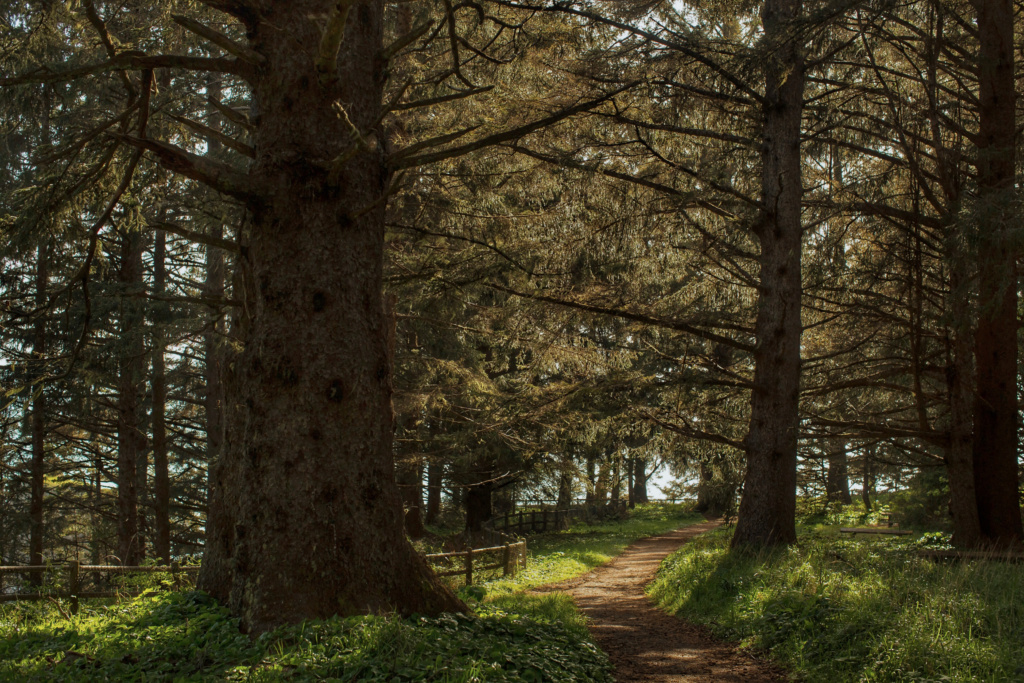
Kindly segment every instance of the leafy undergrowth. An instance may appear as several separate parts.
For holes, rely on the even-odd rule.
[[[765,650],[804,680],[837,683],[848,681],[1024,681],[1024,566],[992,562],[936,564],[915,556],[913,550],[942,540],[930,537],[918,540],[839,538],[834,528],[803,529],[798,546],[756,556],[728,551],[729,530],[721,530],[695,540],[667,559],[649,590],[664,609],[691,621],[709,626],[717,635]]]
[[[490,595],[500,595],[573,578],[609,561],[638,539],[667,532],[685,526],[703,521],[701,515],[686,511],[681,506],[650,503],[633,509],[627,518],[593,525],[578,523],[566,530],[528,537],[529,564],[513,578],[498,579],[484,584]]]
[[[237,622],[205,594],[167,592],[110,606],[85,608],[80,616],[67,620],[47,605],[22,605],[0,609],[0,681],[305,681],[322,680],[375,682],[434,681],[450,683],[484,681],[611,681],[607,657],[591,643],[583,619],[566,596],[508,596],[480,606],[475,617],[448,614],[435,618],[352,617],[332,619],[283,628],[252,640],[238,631]]]
[[[413,681],[448,683],[544,681],[611,683],[608,657],[591,642],[584,618],[565,594],[530,596],[515,591],[581,574],[621,552],[631,541],[699,521],[699,516],[680,511],[679,507],[651,505],[637,508],[628,519],[592,526],[578,525],[567,531],[529,538],[531,565],[514,579],[504,579],[462,590],[475,608],[475,616],[445,615],[435,618],[358,617],[311,622],[283,628],[253,640],[239,632],[236,620],[203,592],[164,592],[114,604],[83,601],[81,615],[68,619],[49,603],[9,604],[0,608],[0,681],[349,681],[395,683]]]

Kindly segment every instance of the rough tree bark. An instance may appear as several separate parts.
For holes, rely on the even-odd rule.
[[[852,500],[849,488],[847,448],[848,444],[845,438],[837,437],[833,441],[828,457],[828,467],[826,483],[826,499],[830,502],[838,502],[842,504],[850,504]]]
[[[40,314],[33,324],[33,364],[31,374],[33,381],[30,388],[33,394],[31,406],[31,455],[30,478],[30,520],[29,565],[43,565],[45,472],[46,398],[41,382],[46,351],[46,317]],[[44,245],[38,248],[35,281],[35,305],[40,308],[45,306],[49,276],[48,269],[48,248]],[[33,573],[30,577],[31,584],[38,585],[42,582],[42,574]]]
[[[122,291],[119,308],[121,347],[118,363],[119,369],[117,415],[118,473],[117,490],[117,520],[118,560],[125,565],[136,565],[142,557],[139,530],[138,508],[139,460],[145,448],[146,438],[142,430],[140,385],[144,378],[145,352],[142,334],[142,311],[137,298],[130,295],[142,293],[142,264],[143,242],[142,235],[135,230],[122,233],[122,252],[118,278]]]
[[[1017,443],[1017,381],[1018,373],[1016,244],[1012,236],[1015,221],[1015,94],[1013,38],[1014,6],[1011,0],[975,0],[980,45],[978,59],[979,86],[978,185],[978,234],[979,314],[975,342],[976,374],[973,457],[980,529],[984,543],[1002,546],[1020,545],[1024,538],[1019,501]]]
[[[974,376],[973,340],[971,332],[970,305],[967,290],[966,260],[955,253],[950,264],[950,295],[949,300],[950,318],[953,322],[949,340],[947,382],[950,407],[950,440],[944,456],[950,488],[950,509],[953,525],[952,544],[962,548],[977,547],[981,542],[981,531],[973,462],[973,393],[971,388]]]
[[[646,460],[640,457],[633,458],[633,491],[632,500],[637,504],[641,504],[649,502],[649,498],[647,488],[647,483],[649,476],[646,472]]]
[[[260,115],[254,133],[256,157],[247,180],[256,186],[244,253],[246,328],[245,348],[236,362],[224,455],[214,473],[208,536],[200,584],[239,616],[244,631],[259,632],[305,619],[372,612],[427,613],[464,609],[461,603],[440,583],[404,537],[401,503],[394,480],[392,388],[389,331],[382,294],[385,194],[389,182],[379,124],[386,64],[381,58],[384,2],[376,0],[350,4],[324,0],[263,0],[244,3],[250,45],[264,60],[253,76],[253,105]]]
[[[800,140],[804,82],[804,60],[794,34],[802,9],[800,0],[766,0],[762,12],[765,42],[771,51],[767,59],[762,150],[762,218],[754,228],[760,244],[760,268],[755,333],[756,339],[754,385],[752,389],[750,427],[745,440],[747,469],[733,545],[759,547],[795,542],[796,458],[799,418],[801,310],[802,183],[801,174]]]
[[[154,529],[153,549],[156,556],[165,564],[170,563],[170,494],[168,452],[166,434],[166,401],[165,344],[162,325],[163,320],[154,320],[151,379],[152,401],[151,419],[154,472],[153,491]],[[155,234],[154,253],[154,295],[163,295],[166,283],[166,233],[158,229]]]

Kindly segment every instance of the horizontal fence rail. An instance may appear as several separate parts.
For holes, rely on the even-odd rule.
[[[525,540],[491,547],[470,549],[464,551],[430,554],[424,556],[429,563],[436,565],[443,564],[459,566],[454,569],[445,569],[435,570],[438,577],[464,576],[467,586],[473,585],[474,577],[474,572],[501,569],[503,576],[515,576],[520,568],[526,566],[526,557],[527,545]],[[482,558],[489,554],[494,556],[500,553],[500,561],[482,565],[474,565],[474,558]]]
[[[520,508],[517,512],[511,512],[492,518],[490,523],[493,529],[502,533],[523,536],[533,533],[542,533],[548,531],[557,531],[567,528],[570,522],[577,519],[590,519],[592,515],[613,512],[625,512],[628,504],[625,500],[560,509],[537,506],[527,509]]]
[[[140,590],[83,590],[82,574],[111,574],[160,573],[170,573],[175,587],[181,585],[183,577],[198,571],[200,567],[196,565],[181,566],[177,561],[169,565],[126,566],[122,565],[85,565],[75,561],[64,564],[44,565],[0,566],[0,602],[44,600],[61,598],[70,600],[72,614],[78,614],[80,599],[131,597],[140,595],[146,591]],[[9,574],[25,574],[39,576],[40,584],[43,574],[62,570],[66,573],[67,580],[65,589],[45,592],[7,592],[4,585],[4,577]]]

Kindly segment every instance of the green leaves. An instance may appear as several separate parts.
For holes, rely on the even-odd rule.
[[[381,616],[338,618],[281,628],[253,640],[239,632],[237,621],[205,593],[166,593],[106,607],[87,606],[71,624],[37,605],[15,606],[0,609],[0,680],[89,682],[94,681],[355,681],[370,683],[443,682],[448,683],[536,681],[581,682],[610,682],[608,658],[591,643],[581,617],[566,597],[525,598],[482,605],[478,616],[455,614],[404,619]]]

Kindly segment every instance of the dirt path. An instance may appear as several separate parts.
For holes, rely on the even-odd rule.
[[[786,680],[786,676],[778,669],[745,653],[732,644],[722,643],[711,638],[700,628],[682,621],[659,610],[644,593],[644,586],[652,580],[660,563],[667,555],[692,538],[717,526],[719,522],[711,521],[638,541],[611,562],[572,580],[539,588],[533,592],[564,591],[572,595],[579,607],[591,619],[591,630],[597,643],[607,652],[615,668],[615,678],[620,683],[744,682],[749,683]]]

